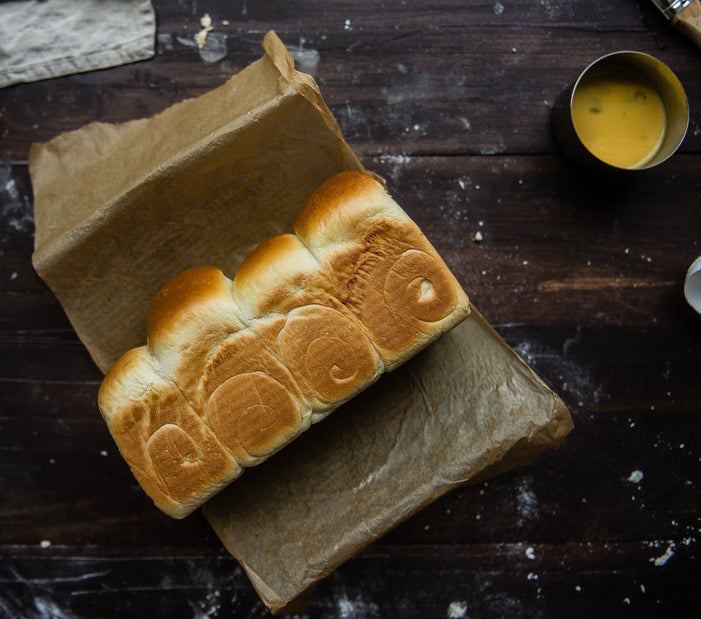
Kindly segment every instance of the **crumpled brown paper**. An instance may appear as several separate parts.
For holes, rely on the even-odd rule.
[[[334,413],[261,466],[253,468],[204,506],[204,514],[230,553],[237,558],[267,605],[275,612],[300,611],[304,607],[305,595],[344,561],[432,501],[454,488],[475,482],[532,461],[561,442],[572,428],[571,415],[560,401],[474,310],[469,317],[437,342]]]
[[[277,36],[269,32],[264,41],[265,55],[215,91],[177,105],[152,118],[119,125],[95,124],[31,148],[30,169],[35,195],[36,246],[33,258],[37,270],[56,294],[84,343],[101,369],[106,370],[121,353],[144,342],[146,316],[153,295],[172,276],[189,267],[209,263],[233,274],[244,255],[263,240],[289,230],[304,199],[325,180],[341,170],[363,168],[344,140],[312,77],[294,71],[292,59]],[[473,309],[471,316],[433,345],[323,421],[265,463],[250,470],[204,507],[205,516],[229,551],[239,560],[265,603],[275,612],[292,610],[319,581],[349,557],[445,492],[528,462],[560,444],[573,425],[567,409]]]
[[[34,193],[36,233],[33,266],[57,296],[76,331],[101,370],[106,371],[122,353],[145,342],[145,318],[153,296],[170,278],[190,267],[208,263],[232,274],[246,253],[268,237],[291,230],[296,213],[310,193],[336,172],[363,167],[345,142],[312,77],[294,70],[293,60],[278,37],[271,32],[264,39],[265,56],[240,72],[219,88],[200,97],[182,102],[155,116],[118,125],[96,123],[30,148],[29,163]]]

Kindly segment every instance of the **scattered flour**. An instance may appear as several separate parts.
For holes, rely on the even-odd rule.
[[[559,3],[555,0],[540,0],[541,6],[545,9],[546,15],[549,19],[553,20],[557,19],[560,15],[561,11],[560,10]]]
[[[305,42],[303,38],[300,42],[299,46],[288,46],[287,49],[295,61],[296,68],[304,73],[313,74],[316,72],[320,61],[320,55],[318,50],[305,48],[303,46]]]
[[[337,601],[338,618],[343,619],[349,619],[379,617],[379,609],[375,603],[366,601],[359,593],[355,598],[350,599],[347,594],[343,594]]]
[[[547,371],[559,381],[561,391],[567,394],[582,407],[586,401],[591,405],[595,405],[603,398],[604,390],[601,385],[597,384],[589,368],[579,363],[575,356],[568,350],[572,344],[577,344],[579,340],[573,340],[565,345],[561,351],[541,344],[524,341],[513,346],[514,350],[520,355],[527,364],[532,365],[536,371]]]
[[[538,516],[538,503],[537,498],[531,486],[531,479],[527,477],[520,481],[518,488],[517,501],[517,506],[518,522],[519,526],[523,526],[526,521]]]
[[[639,470],[635,470],[633,471],[632,471],[628,478],[629,482],[637,484],[641,482],[643,478],[643,472]]]
[[[535,551],[533,547],[530,547],[526,548],[525,553],[526,557],[530,560],[535,560],[536,558]]]
[[[173,35],[170,33],[161,33],[157,35],[157,40],[158,44],[162,46],[165,50],[169,51],[173,51]]]
[[[470,121],[467,117],[460,116],[458,119],[462,125],[464,129],[468,131],[472,129],[472,126]]]
[[[656,567],[661,567],[665,565],[675,554],[674,549],[674,544],[671,542],[663,554],[657,557],[650,558],[650,562],[653,562]]]
[[[204,600],[198,600],[197,604],[189,603],[193,612],[193,619],[216,619],[219,615],[221,608],[220,598],[221,594],[219,590],[208,591]]]
[[[454,601],[449,604],[446,616],[450,619],[459,619],[467,617],[467,603],[464,601]]]
[[[379,157],[381,164],[390,164],[391,168],[388,174],[392,180],[396,183],[407,164],[411,161],[410,157],[404,154],[398,155],[383,155]]]
[[[0,216],[6,223],[0,232],[0,246],[7,242],[10,234],[14,232],[26,233],[33,229],[33,219],[31,207],[26,196],[22,195],[12,175],[12,166],[8,163],[1,163],[0,168],[0,202],[3,206],[0,210]]]

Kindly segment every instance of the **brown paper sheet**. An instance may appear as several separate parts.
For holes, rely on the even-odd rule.
[[[291,57],[273,32],[264,41],[265,55],[215,91],[173,106],[156,116],[119,125],[95,124],[32,147],[29,163],[35,198],[36,245],[33,260],[38,272],[56,294],[83,343],[104,372],[122,352],[144,343],[147,312],[154,294],[171,277],[192,265],[211,264],[231,275],[251,248],[272,235],[289,231],[304,199],[326,179],[342,170],[363,168],[344,140],[312,77],[295,71]],[[401,368],[340,409],[260,467],[251,469],[204,508],[206,517],[227,548],[240,561],[266,604],[276,611],[289,610],[317,582],[360,549],[450,489],[526,463],[559,444],[572,427],[571,417],[561,402],[474,311],[466,321]]]
[[[214,91],[172,106],[157,116],[116,125],[96,123],[32,147],[29,160],[35,203],[36,238],[33,259],[35,269],[57,296],[76,331],[100,369],[105,372],[122,353],[145,342],[145,318],[152,298],[164,283],[186,268],[209,263],[231,274],[248,251],[271,235],[290,231],[297,212],[309,194],[334,173],[363,167],[341,136],[341,132],[311,76],[295,71],[293,61],[277,36],[269,32],[264,41],[265,55]]]
[[[530,462],[560,443],[573,427],[569,412],[559,400],[473,309],[472,315],[422,353],[380,381],[261,466],[252,469],[203,507],[205,516],[231,554],[239,560],[264,602],[275,612],[299,610],[296,606],[318,582],[342,563],[402,521],[448,491]]]

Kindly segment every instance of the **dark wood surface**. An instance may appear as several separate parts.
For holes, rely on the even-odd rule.
[[[199,513],[181,522],[162,516],[141,492],[115,448],[95,405],[100,376],[53,296],[32,269],[33,230],[32,191],[26,162],[29,145],[96,120],[115,122],[146,116],[217,86],[259,56],[263,32],[274,28],[288,45],[316,51],[312,71],[345,136],[367,166],[386,177],[394,195],[434,242],[485,317],[570,407],[577,427],[561,448],[525,468],[447,495],[347,562],[319,587],[305,617],[695,617],[701,580],[699,541],[701,534],[701,318],[686,305],[681,291],[686,268],[701,251],[701,51],[669,27],[647,0],[354,1],[154,1],[158,22],[157,57],[143,63],[6,88],[0,99],[0,618],[166,617],[181,618],[265,617],[268,613],[234,559],[228,555]],[[619,49],[645,50],[667,63],[684,83],[691,107],[691,123],[683,147],[670,161],[619,186],[582,176],[560,156],[550,135],[550,110],[556,96],[594,57]],[[177,38],[193,36],[205,11],[213,17],[216,32],[228,34],[226,58],[210,65]]]

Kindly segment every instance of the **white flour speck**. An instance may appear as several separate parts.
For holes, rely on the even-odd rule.
[[[450,619],[459,619],[467,617],[467,603],[464,601],[454,601],[449,604],[447,611],[447,617]]]
[[[40,541],[40,547],[45,549],[50,547],[51,545],[51,541],[45,539]]]
[[[639,470],[635,470],[630,473],[630,474],[628,478],[628,481],[632,483],[638,484],[643,478],[643,472]]]
[[[0,234],[0,243],[4,242],[4,237],[12,232],[29,232],[33,226],[32,210],[30,205],[26,196],[22,195],[12,175],[12,165],[4,163],[0,165],[0,206],[0,218],[6,222],[4,229]]]
[[[531,486],[531,479],[527,477],[520,481],[518,488],[517,501],[518,524],[522,526],[524,522],[538,515],[538,503],[537,498]]]
[[[489,142],[479,145],[479,153],[485,156],[496,155],[504,152],[505,146],[501,138],[497,137],[494,141]]]
[[[288,46],[288,50],[295,61],[297,69],[305,73],[312,74],[316,72],[320,61],[320,55],[317,49],[308,49],[303,47],[304,40],[301,40],[299,46]]]
[[[378,616],[378,608],[376,604],[365,601],[359,594],[355,599],[351,599],[344,593],[338,600],[337,604],[338,608],[338,616],[342,619],[352,619]]]
[[[525,553],[526,557],[530,560],[535,560],[536,558],[535,551],[533,547],[528,547],[525,551]]]
[[[668,547],[664,553],[660,556],[651,558],[650,561],[653,562],[656,567],[661,567],[665,565],[675,554],[674,549],[674,544],[670,543]]]
[[[408,155],[382,155],[380,158],[380,162],[384,164],[390,164],[392,167],[388,174],[392,179],[396,183],[405,166],[412,160]]]
[[[504,13],[505,8],[503,4],[502,3],[497,1],[494,5],[494,12],[496,15],[500,15]]]
[[[559,8],[557,4],[554,0],[540,0],[540,4],[545,10],[546,14],[549,19],[555,19],[559,17]]]

